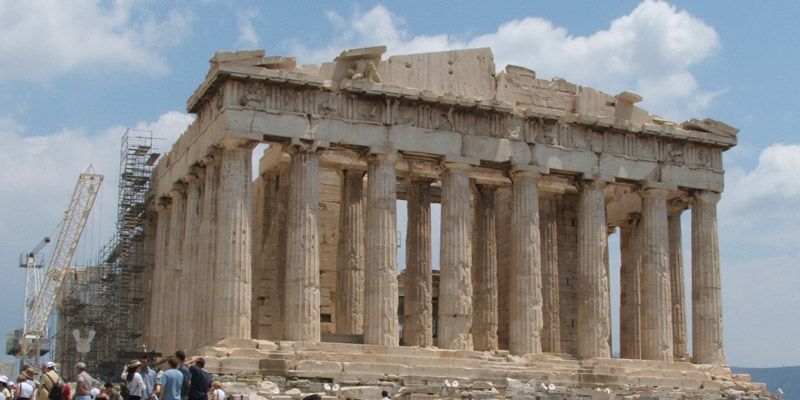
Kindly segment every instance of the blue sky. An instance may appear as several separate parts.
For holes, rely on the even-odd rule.
[[[485,46],[492,46],[498,71],[509,63],[529,67],[545,80],[557,76],[611,93],[629,89],[644,96],[643,108],[674,120],[711,117],[740,128],[739,146],[725,154],[726,190],[718,210],[722,261],[726,356],[731,365],[760,367],[800,364],[794,332],[800,328],[800,272],[796,267],[800,254],[797,205],[800,200],[800,140],[797,135],[799,96],[797,65],[800,60],[800,32],[796,25],[800,2],[671,2],[470,2],[458,1],[377,3],[365,1],[357,3],[224,1],[116,1],[0,0],[0,222],[0,269],[4,291],[0,331],[21,326],[24,272],[16,266],[19,254],[29,250],[54,228],[65,210],[79,173],[91,162],[107,178],[75,263],[90,264],[99,245],[107,240],[114,224],[120,138],[127,127],[153,130],[163,151],[193,119],[186,112],[186,100],[203,80],[208,68],[208,58],[217,50],[264,48],[269,55],[297,56],[299,64],[322,63],[348,48],[385,44],[390,54]],[[618,251],[612,252],[612,264],[618,273]],[[684,236],[690,231],[685,217]]]

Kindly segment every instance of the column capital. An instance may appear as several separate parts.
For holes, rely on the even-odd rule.
[[[636,192],[643,198],[661,198],[666,199],[672,191],[666,189],[649,187],[643,187]]]
[[[398,162],[401,157],[400,154],[393,150],[384,151],[380,149],[370,148],[368,153],[366,157],[368,162],[373,162],[373,161],[389,163],[394,164]]]
[[[575,182],[579,190],[592,189],[599,190],[603,190],[609,183],[614,181],[607,181],[603,179],[589,179],[583,178]]]
[[[699,190],[692,193],[691,203],[696,204],[716,204],[720,200],[721,194],[717,192],[703,190]]]
[[[442,167],[447,170],[470,170],[474,167],[478,166],[481,162],[476,158],[471,158],[467,157],[446,155],[447,156],[442,157],[441,164]]]
[[[242,148],[252,150],[256,146],[258,142],[248,139],[241,138],[228,136],[223,138],[217,142],[217,146],[224,149],[231,149]]]
[[[167,192],[167,196],[168,196],[173,199],[177,197],[182,196],[186,191],[186,184],[181,182],[176,182],[175,184],[174,182],[172,189]]]
[[[683,212],[689,208],[689,203],[683,199],[674,199],[667,202],[668,212],[668,216],[680,216]]]
[[[296,138],[292,138],[288,144],[284,146],[284,150],[290,155],[294,153],[299,151],[316,153],[329,147],[330,143],[326,141],[316,140],[305,140]]]
[[[541,166],[532,165],[524,164],[512,164],[509,170],[509,175],[512,179],[515,178],[527,178],[538,179],[545,175],[549,174],[549,168]]]

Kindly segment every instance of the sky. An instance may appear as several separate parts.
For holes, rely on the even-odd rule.
[[[66,209],[79,175],[90,163],[106,178],[73,263],[86,266],[96,262],[99,247],[109,239],[115,222],[120,140],[127,127],[152,132],[163,153],[195,117],[186,112],[186,101],[206,76],[209,58],[218,50],[265,49],[268,55],[296,56],[298,65],[330,61],[344,49],[386,44],[389,55],[487,46],[493,49],[498,72],[508,64],[525,66],[544,79],[558,77],[615,94],[627,89],[643,96],[641,107],[674,121],[710,117],[740,128],[739,145],[724,154],[726,188],[718,207],[726,359],[730,365],[753,367],[800,365],[800,349],[792,332],[800,331],[800,270],[796,269],[800,254],[800,141],[796,129],[800,115],[797,65],[800,59],[799,1],[660,2],[520,1],[497,2],[457,1],[417,2],[319,2],[100,0],[0,0],[0,275],[1,332],[21,327],[25,276],[18,264],[19,254],[30,250],[46,235],[51,235]],[[611,236],[612,298],[618,304],[619,242],[618,235]],[[689,230],[688,211],[683,218],[688,280]]]

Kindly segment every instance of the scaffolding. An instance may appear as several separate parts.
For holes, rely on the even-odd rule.
[[[153,255],[148,253],[145,241],[149,217],[146,205],[146,198],[150,183],[150,177],[159,154],[153,151],[153,132],[127,129],[121,140],[119,185],[116,232],[100,252],[101,265],[74,272],[70,290],[64,290],[64,297],[60,303],[57,342],[57,360],[63,362],[72,361],[77,355],[101,380],[113,380],[124,363],[136,354],[146,351],[142,337],[149,306],[144,294],[153,268]],[[85,337],[93,330],[95,335],[88,353],[78,354],[73,330],[78,330],[81,337]]]

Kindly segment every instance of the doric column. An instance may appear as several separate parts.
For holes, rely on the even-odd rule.
[[[611,274],[610,269],[610,261],[609,240],[610,236],[616,232],[616,227],[608,224],[606,232],[606,248],[604,252],[604,261],[606,270],[606,274],[609,278],[609,286]],[[610,292],[609,294],[607,307],[608,313],[608,318],[610,322],[612,319],[611,303]],[[609,333],[608,345],[610,349],[613,349],[613,335]],[[608,204],[608,197],[607,202]]]
[[[674,359],[679,360],[687,359],[688,354],[688,345],[686,320],[685,287],[681,231],[681,214],[686,208],[686,204],[682,202],[674,202],[670,204],[668,211],[668,224],[669,246],[671,301],[672,307],[673,351]]]
[[[285,305],[287,245],[287,222],[290,179],[290,162],[279,163],[276,167],[276,191],[274,208],[267,234],[267,240],[268,252],[267,257],[268,273],[274,273],[273,293],[269,295],[270,302],[269,311],[271,317],[269,335],[270,340],[283,340],[285,330],[284,309]],[[290,156],[283,154],[287,159]]]
[[[521,355],[531,353],[537,354],[541,352],[542,304],[540,243],[539,238],[539,208],[538,199],[539,195],[538,184],[540,174],[537,167],[517,166],[515,171],[511,172],[512,188],[511,211],[511,241],[512,261],[509,276],[509,348],[510,354]]]
[[[336,334],[363,334],[364,297],[364,223],[363,200],[363,179],[366,171],[353,169],[342,170],[341,200],[340,209],[337,278],[336,321]]]
[[[498,350],[498,292],[497,263],[496,216],[495,200],[496,185],[478,185],[477,189],[476,210],[475,209],[477,238],[474,251],[473,282],[474,289],[473,306],[474,313],[472,331],[475,350],[482,351]]]
[[[211,337],[216,339],[223,338],[250,338],[251,306],[251,229],[252,171],[251,162],[252,144],[231,138],[220,143],[219,159],[216,219],[216,242],[214,275]]]
[[[398,303],[396,217],[396,177],[395,164],[398,157],[396,153],[372,154],[368,162],[367,203],[367,222],[365,236],[365,281],[364,344],[397,346],[399,344],[397,307]]]
[[[560,317],[558,258],[557,198],[560,194],[550,191],[540,191],[539,208],[539,223],[542,278],[542,313],[543,317],[542,334],[542,352],[561,353]]]
[[[202,218],[199,233],[197,237],[199,244],[198,265],[201,284],[198,289],[207,295],[197,297],[195,324],[199,327],[196,342],[203,343],[213,338],[211,330],[212,324],[215,319],[211,312],[213,306],[214,280],[214,272],[216,267],[217,227],[217,198],[219,179],[218,157],[208,155],[202,159],[205,169],[201,209]]]
[[[620,273],[620,357],[627,359],[641,359],[640,308],[640,261],[639,230],[640,214],[631,215],[629,222],[620,227],[621,266]]]
[[[610,325],[609,313],[607,309],[609,302],[609,280],[604,261],[607,244],[605,203],[603,190],[607,183],[599,179],[580,182],[578,206],[578,316],[577,320],[578,356],[582,358],[601,357],[610,357],[611,353],[609,345]]]
[[[321,338],[320,325],[320,283],[319,278],[320,258],[318,230],[319,226],[319,155],[313,145],[302,144],[288,149],[291,155],[287,215],[287,241],[285,279],[285,297],[283,318],[285,327],[284,336],[286,340],[319,342]]]
[[[471,331],[472,319],[472,281],[471,274],[472,256],[471,252],[472,218],[470,197],[471,193],[469,178],[470,162],[447,162],[443,163],[442,184],[440,256],[440,269],[438,336],[438,347],[445,349],[464,349],[471,350],[473,346]]]
[[[692,213],[692,320],[693,362],[697,364],[724,364],[722,313],[722,302],[720,268],[716,206],[720,198],[720,193],[708,191],[699,191],[695,195],[691,205]]]
[[[162,322],[167,326],[163,339],[165,348],[170,349],[178,349],[178,336],[184,334],[183,329],[184,325],[178,325],[183,322],[182,314],[184,301],[187,296],[183,296],[180,289],[179,282],[183,282],[184,258],[184,240],[186,216],[186,201],[185,184],[175,183],[173,189],[167,193],[171,197],[170,230],[168,242],[167,263],[167,269],[164,304],[165,312]]]
[[[157,200],[154,209],[157,213],[156,232],[154,265],[150,316],[149,349],[162,352],[169,351],[164,346],[164,314],[166,294],[165,287],[165,283],[167,279],[166,263],[167,261],[168,241],[171,216],[168,206],[168,198]]]
[[[196,234],[199,230],[201,221],[200,207],[201,195],[201,183],[199,179],[199,168],[192,168],[191,172],[185,176],[183,180],[186,184],[186,217],[183,247],[183,252],[185,260],[183,274],[184,288],[193,291],[198,290],[201,283],[198,279],[198,259],[199,241]],[[193,319],[195,306],[194,296],[185,296],[182,292],[179,296],[181,307],[177,321],[177,326],[184,327],[178,335],[176,348],[181,349],[187,349],[196,345],[195,330],[199,328],[197,321]]]
[[[433,316],[432,293],[432,270],[431,261],[432,257],[431,230],[431,197],[430,190],[431,178],[411,177],[408,181],[409,190],[407,208],[406,264],[404,288],[404,321],[403,334],[404,344],[410,346],[433,346],[432,334]]]
[[[667,225],[667,209],[666,198],[670,193],[668,189],[658,188],[647,188],[640,191],[642,199],[641,244],[641,354],[643,359],[650,360],[673,361],[672,339],[671,302],[669,263],[669,239]]]

